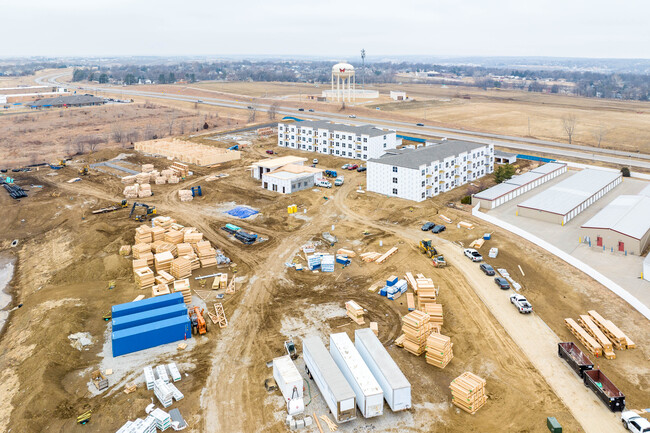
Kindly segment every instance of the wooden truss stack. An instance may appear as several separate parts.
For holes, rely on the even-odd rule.
[[[465,372],[451,382],[450,386],[452,397],[452,403],[461,409],[471,414],[473,414],[483,406],[487,400],[485,389],[486,381],[470,372]]]
[[[183,296],[186,305],[191,305],[191,292],[189,279],[178,280],[174,281],[173,286],[173,292],[181,292]]]
[[[403,323],[402,330],[405,337],[402,344],[405,350],[419,357],[425,350],[427,338],[432,331],[430,323],[430,316],[422,311],[416,310],[403,317]]]
[[[353,321],[359,325],[365,324],[364,315],[364,310],[359,304],[352,300],[345,302],[347,314]]]
[[[184,257],[178,257],[171,262],[171,269],[170,273],[177,279],[181,279],[190,278],[192,271],[191,264],[190,260],[189,260]]]
[[[427,337],[426,348],[426,362],[439,368],[445,368],[448,363],[450,362],[453,357],[452,343],[450,337],[436,333],[432,333]]]

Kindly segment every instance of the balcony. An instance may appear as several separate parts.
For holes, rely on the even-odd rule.
[[[432,189],[432,185],[427,185],[425,189],[430,190],[428,189]]]
[[[434,176],[432,174],[428,174],[424,177],[428,178],[432,178]]]

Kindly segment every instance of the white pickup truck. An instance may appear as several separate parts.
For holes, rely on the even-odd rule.
[[[331,182],[328,181],[324,179],[318,179],[316,182],[316,186],[320,187],[331,188],[332,186]]]
[[[510,296],[511,303],[517,308],[520,313],[525,314],[530,313],[534,310],[532,306],[523,295],[518,294],[514,294]]]
[[[634,433],[650,433],[650,423],[647,419],[640,416],[635,412],[631,411],[624,411],[621,413],[621,417],[623,425],[626,429]]]

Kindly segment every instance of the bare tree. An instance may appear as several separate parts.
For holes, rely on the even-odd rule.
[[[597,142],[597,146],[600,148],[602,142],[605,138],[609,131],[608,130],[605,126],[602,122],[592,134],[594,138]]]
[[[267,113],[268,115],[269,120],[274,121],[276,117],[278,105],[279,105],[277,101],[270,106]]]
[[[567,134],[569,144],[573,143],[572,142],[572,138],[574,134],[577,122],[575,115],[571,114],[563,117],[562,119],[562,123],[566,136]]]
[[[98,148],[100,144],[104,141],[101,136],[91,136],[87,138],[87,141],[89,148],[91,152],[95,152]]]
[[[173,130],[174,122],[176,115],[176,114],[175,110],[171,110],[173,111],[169,114],[168,119],[169,135],[172,136],[173,134]]]
[[[86,143],[83,137],[78,137],[75,142],[76,149],[77,155],[82,155],[85,153],[86,147]]]
[[[125,135],[124,131],[122,127],[119,123],[115,123],[112,127],[112,136],[113,140],[117,143],[121,143],[125,140]]]

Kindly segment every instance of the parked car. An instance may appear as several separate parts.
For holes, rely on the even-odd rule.
[[[354,165],[350,165],[348,168],[348,170],[355,170],[359,167],[358,166],[357,164],[352,164]]]
[[[437,224],[431,229],[432,233],[440,233],[446,230],[446,226],[442,225],[437,225]]]
[[[248,109],[252,110],[254,108],[251,106],[247,106],[247,110]]]
[[[338,177],[340,178],[336,178],[334,184],[335,186],[339,186],[343,185],[344,181],[344,178],[342,177]]]
[[[485,274],[489,276],[493,276],[495,275],[495,271],[492,266],[485,263],[481,263],[479,267]]]
[[[356,118],[357,116],[353,114],[349,115],[349,118]]]
[[[314,109],[310,109],[307,111],[311,112],[314,112]]]
[[[328,181],[324,179],[320,179],[316,181],[316,186],[328,188],[331,188],[332,186],[331,182]]]
[[[344,169],[348,169],[351,164],[345,164],[340,168]]]
[[[201,100],[197,100],[197,103],[203,103],[203,101]]]
[[[506,290],[510,289],[510,287],[509,283],[505,278],[499,277],[495,277],[495,282],[502,290]]]
[[[317,159],[313,159],[312,163],[314,164],[318,164],[319,162],[319,160]]]
[[[475,262],[479,262],[483,260],[482,257],[478,251],[474,249],[465,249],[464,252],[465,256],[471,259],[471,260]]]
[[[421,228],[422,231],[427,231],[431,230],[431,228],[435,226],[435,223],[430,222],[426,222]]]
[[[523,295],[519,294],[514,294],[510,296],[511,303],[518,309],[521,314],[527,314],[532,312],[533,308],[532,306]]]
[[[422,123],[418,123],[415,125],[421,127],[425,125]]]
[[[298,111],[303,112],[305,111],[304,108],[299,108]]]
[[[650,423],[647,419],[640,416],[636,413],[632,411],[622,411],[621,416],[622,422],[624,427],[628,430],[635,433],[650,433]]]
[[[357,169],[358,172],[363,172],[367,170],[367,168],[362,166],[359,166]]]
[[[275,153],[274,152],[273,150],[266,150],[266,153],[271,155]]]

